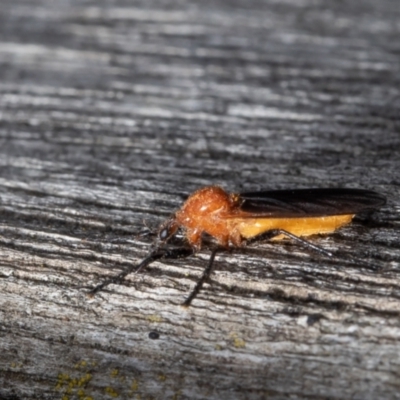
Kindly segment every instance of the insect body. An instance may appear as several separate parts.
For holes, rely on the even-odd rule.
[[[183,304],[189,305],[211,272],[215,255],[218,250],[231,246],[240,247],[246,242],[261,237],[278,240],[288,237],[318,252],[331,256],[329,252],[301,238],[309,235],[330,233],[344,225],[350,223],[355,214],[366,211],[372,211],[385,204],[385,198],[376,192],[356,189],[312,189],[251,192],[231,195],[215,185],[201,189],[193,193],[176,213],[160,227],[155,247],[137,267],[136,272],[140,271],[156,259],[185,257],[197,251],[201,248],[203,234],[206,233],[215,239],[218,245],[212,252],[209,263],[197,285]],[[179,229],[183,230],[188,246],[181,249],[169,249],[166,245],[169,239],[175,235]],[[135,268],[132,268],[92,289],[94,293],[111,283],[119,282]]]
[[[221,247],[228,247],[229,243],[240,247],[244,239],[249,239],[268,231],[278,229],[285,230],[297,236],[307,236],[319,233],[329,233],[350,222],[356,213],[375,209],[384,204],[385,200],[381,195],[371,191],[352,189],[314,189],[256,192],[237,194],[228,194],[221,187],[212,186],[200,189],[191,195],[180,209],[165,226],[169,231],[169,236],[173,235],[178,228],[184,228],[186,237],[189,244],[197,249],[201,247],[201,236],[204,232],[215,238]]]

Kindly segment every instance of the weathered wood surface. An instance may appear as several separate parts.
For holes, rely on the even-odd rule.
[[[400,239],[399,230],[400,113],[399,13],[397,0],[342,2],[321,0],[172,2],[2,0],[0,4],[0,399],[106,399],[111,397],[146,399],[400,399]],[[219,184],[230,190],[340,186],[376,189],[388,197],[388,205],[364,223],[359,221],[329,237],[316,237],[312,241],[342,256],[331,261],[292,244],[263,244],[218,256],[214,276],[187,311],[179,306],[201,273],[210,251],[206,247],[196,257],[154,263],[145,275],[131,276],[123,285],[114,285],[91,300],[86,295],[86,289],[141,259],[150,248],[152,238],[135,236],[145,222],[153,228],[181,204],[183,195],[208,184]],[[347,260],[351,255],[383,269],[378,272]],[[157,331],[159,339],[148,337]]]

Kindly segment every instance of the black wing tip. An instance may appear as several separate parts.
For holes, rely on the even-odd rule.
[[[366,211],[373,211],[381,207],[386,204],[386,198],[382,195],[374,191],[362,189],[336,188],[313,188],[311,189],[279,190],[271,191],[249,192],[241,193],[240,196],[243,202],[241,207],[243,211],[251,212],[274,216],[283,216],[290,217],[295,216],[328,215],[353,214]]]
[[[256,200],[254,199],[272,196],[299,196],[303,195],[308,196],[318,196],[322,195],[327,196],[343,196],[347,195],[363,197],[373,200],[382,205],[386,204],[386,197],[379,193],[375,191],[363,189],[353,188],[311,188],[307,189],[298,189],[280,190],[245,192],[239,194],[242,199]]]
[[[374,198],[375,202],[378,207],[384,206],[387,202],[387,201],[386,197],[379,193],[372,191],[371,192],[371,193]]]
[[[347,190],[349,195],[355,194],[354,195],[359,195],[360,201],[365,198],[365,203],[367,203],[373,208],[377,208],[381,207],[385,205],[387,201],[386,197],[379,193],[375,191],[370,190],[358,189],[345,189],[343,190]]]

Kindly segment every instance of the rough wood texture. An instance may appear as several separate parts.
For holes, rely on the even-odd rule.
[[[342,2],[334,0],[158,1],[1,0],[0,10],[0,399],[106,399],[114,397],[140,399],[400,399],[400,237],[399,233],[400,109],[400,11],[397,0]],[[342,258],[330,260],[292,244],[261,243],[243,250],[218,254],[215,273],[188,311],[179,306],[202,272],[210,250],[206,247],[195,258],[155,262],[145,275],[130,276],[123,285],[113,285],[93,299],[86,298],[87,289],[143,258],[150,247],[152,238],[135,235],[147,224],[153,228],[179,206],[184,195],[207,184],[221,184],[228,190],[246,190],[338,186],[374,189],[388,196],[388,205],[368,220],[361,220],[329,237],[314,237],[313,242],[338,254]],[[349,257],[361,258],[366,263],[354,263]]]

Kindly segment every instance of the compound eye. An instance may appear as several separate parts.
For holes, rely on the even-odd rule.
[[[159,233],[159,239],[163,241],[169,239],[167,238],[171,235],[170,234],[168,227],[166,227],[162,229]]]

